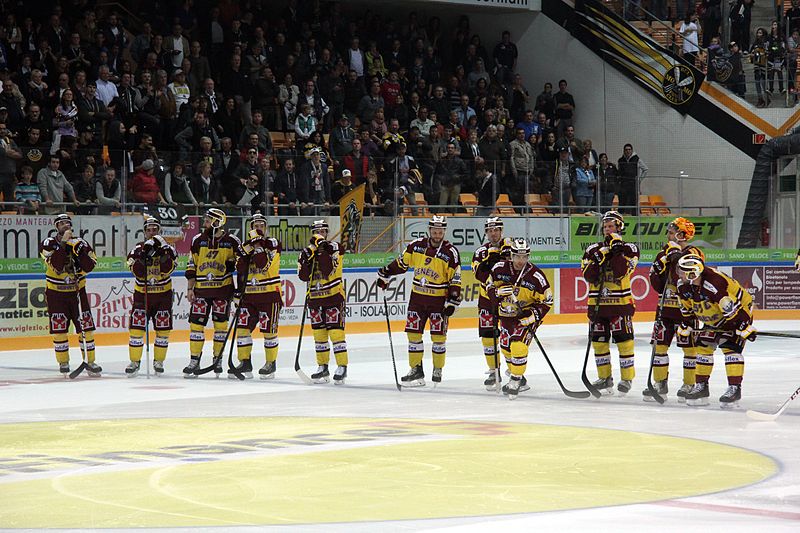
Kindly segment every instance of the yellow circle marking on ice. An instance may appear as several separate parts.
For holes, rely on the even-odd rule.
[[[535,512],[627,504],[702,494],[752,484],[772,475],[777,469],[771,458],[746,450],[710,442],[630,432],[547,425],[444,420],[279,418],[148,419],[10,424],[0,426],[0,527],[39,528],[189,527],[401,520]]]

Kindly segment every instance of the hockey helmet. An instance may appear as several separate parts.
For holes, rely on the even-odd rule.
[[[63,213],[62,214],[58,214],[54,219],[54,226],[58,227],[59,223],[63,222],[67,222],[71,225],[69,226],[72,227],[72,222],[71,218],[69,214]]]
[[[313,233],[318,233],[322,231],[329,231],[329,227],[326,219],[319,219],[321,220],[316,220],[312,222],[311,227]]]
[[[156,226],[157,230],[161,230],[161,225],[159,220],[154,217],[149,215],[145,215],[143,223],[143,230],[147,230],[148,226]]]
[[[217,208],[210,208],[204,217],[210,219],[212,224],[212,228],[219,229],[224,227],[227,221],[227,217],[225,213],[221,210]]]
[[[615,210],[611,210],[604,213],[602,218],[602,222],[604,223],[609,220],[612,220],[616,222],[619,230],[620,231],[624,230],[625,225],[623,216],[619,212]]]
[[[249,225],[250,229],[253,229],[255,223],[258,222],[262,222],[266,225],[268,225],[268,223],[267,219],[264,215],[259,212],[255,212],[250,218],[249,221]]]
[[[494,228],[498,228],[503,229],[504,225],[503,221],[498,217],[490,217],[486,219],[484,227],[485,227],[485,230],[493,229]]]
[[[678,217],[673,220],[669,223],[669,228],[677,232],[682,232],[684,235],[684,240],[689,241],[694,237],[695,233],[695,227],[693,223],[687,219],[682,217]]]
[[[525,238],[516,238],[511,241],[510,252],[512,257],[516,255],[523,255],[528,256],[530,253],[530,246]]]
[[[446,229],[447,227],[447,222],[445,217],[441,215],[433,215],[430,220],[428,224],[429,228],[433,228]]]
[[[705,267],[703,258],[699,254],[689,253],[679,258],[677,265],[679,272],[685,274],[686,278],[691,281],[700,277]]]

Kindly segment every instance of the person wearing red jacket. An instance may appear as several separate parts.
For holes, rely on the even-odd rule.
[[[138,203],[151,204],[159,203],[163,205],[167,203],[160,190],[156,177],[153,172],[155,165],[151,159],[146,159],[134,176],[132,186],[132,190],[134,201]]]

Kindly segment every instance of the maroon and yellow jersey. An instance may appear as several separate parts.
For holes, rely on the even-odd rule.
[[[309,295],[310,302],[317,306],[332,306],[337,305],[344,301],[344,286],[342,280],[343,263],[339,243],[332,241],[322,241],[312,255],[307,248],[302,251],[298,260],[298,275],[301,280],[308,283]]]
[[[694,285],[688,282],[679,282],[677,287],[683,320],[690,321],[696,318],[708,326],[715,328],[734,331],[742,323],[752,324],[752,297],[737,281],[713,268],[706,266],[702,275],[702,282],[698,285]]]
[[[519,319],[530,316],[532,310],[536,310],[538,316],[543,317],[551,308],[553,304],[553,292],[545,275],[539,268],[531,263],[526,263],[523,270],[515,270],[511,260],[498,262],[492,269],[487,284],[487,293],[496,306],[500,318],[512,318]],[[514,295],[502,296],[497,294],[497,290],[506,286],[514,287]]]
[[[270,237],[264,237],[246,242],[242,247],[241,253],[236,265],[237,277],[237,286],[245,297],[251,297],[261,300],[282,302],[282,296],[279,272],[280,266],[281,245],[277,239]],[[245,273],[247,277],[247,283],[245,288]]]
[[[135,293],[144,293],[145,279],[148,283],[147,288],[148,294],[165,293],[172,290],[171,275],[175,269],[176,265],[177,252],[169,243],[156,241],[153,257],[147,257],[145,242],[138,243],[129,253],[127,257],[127,264],[135,279]]]
[[[428,237],[423,237],[410,242],[401,255],[389,264],[385,269],[389,276],[402,274],[413,268],[413,281],[412,292],[409,304],[413,303],[419,307],[439,310],[443,309],[447,300],[457,305],[461,302],[461,277],[460,258],[457,250],[449,241],[443,240],[439,246],[432,246]]]
[[[649,277],[651,285],[658,294],[662,294],[666,290],[663,306],[661,312],[661,317],[676,321],[680,321],[682,317],[680,304],[677,293],[677,282],[678,278],[677,267],[677,262],[680,257],[689,254],[695,254],[704,259],[705,257],[702,251],[698,248],[694,246],[688,246],[681,251],[674,253],[667,261],[666,254],[666,244],[659,252],[655,258],[649,272]]]
[[[74,238],[66,242],[61,241],[60,236],[54,236],[46,239],[39,244],[39,251],[46,267],[46,289],[61,292],[76,292],[84,288],[86,275],[95,268],[97,261],[95,253],[89,244],[84,239]]]
[[[610,252],[604,242],[589,244],[581,261],[581,267],[584,277],[589,284],[588,307],[588,314],[591,319],[599,298],[598,317],[632,316],[635,312],[635,304],[631,290],[631,276],[635,269],[640,255],[638,247],[632,243],[623,242],[618,252]],[[602,263],[598,263],[596,257],[598,253],[604,254]]]
[[[238,238],[226,232],[219,236],[212,236],[209,231],[204,231],[194,237],[190,251],[190,255],[186,271],[186,279],[195,280],[194,291],[198,297],[209,298],[229,298],[234,290],[233,279],[237,257],[241,244]]]
[[[503,238],[498,244],[487,243],[483,245],[474,252],[471,265],[475,278],[480,283],[478,307],[484,309],[491,309],[491,304],[486,292],[486,283],[495,264],[502,260],[501,250],[505,247],[511,247],[511,238]]]

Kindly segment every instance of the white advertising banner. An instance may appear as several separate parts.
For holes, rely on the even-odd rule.
[[[504,235],[508,237],[526,237],[533,252],[544,251],[565,251],[569,249],[569,219],[558,217],[538,217],[526,219],[525,217],[511,217],[503,219],[504,225]],[[457,248],[464,259],[465,254],[470,254],[482,244],[485,238],[484,225],[486,219],[482,217],[458,217],[447,217],[447,226],[446,239],[452,243]],[[406,243],[428,234],[428,218],[405,218],[403,236]]]

